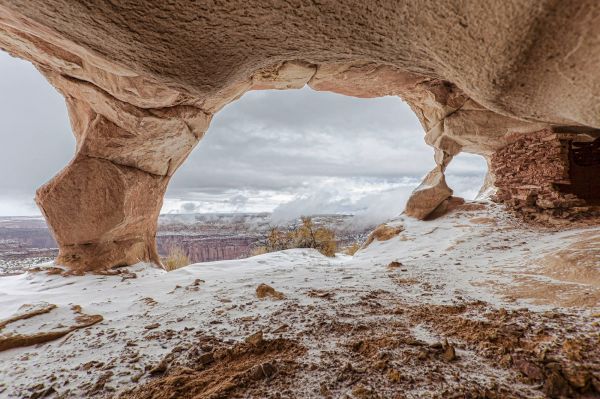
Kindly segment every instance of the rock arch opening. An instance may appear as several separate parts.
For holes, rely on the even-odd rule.
[[[465,153],[461,153],[453,158],[452,162],[448,166],[445,173],[447,183],[453,190],[453,195],[468,200],[474,200],[484,188],[487,172],[488,174],[488,167],[486,158],[480,155]]]
[[[11,56],[0,50],[0,171],[0,216],[39,216],[39,211],[33,200],[36,189],[63,168],[69,161],[75,151],[75,142],[69,124],[69,120],[63,98],[44,78],[31,63]]]
[[[422,128],[410,108],[397,97],[385,97],[364,99],[317,91],[306,87],[299,90],[270,90],[249,92],[220,111],[214,118],[204,138],[173,177],[166,195],[165,211],[185,213],[200,212],[275,212],[274,218],[281,222],[307,214],[360,213],[361,223],[379,224],[403,211],[406,199],[422,177],[434,166],[433,151],[423,140]]]

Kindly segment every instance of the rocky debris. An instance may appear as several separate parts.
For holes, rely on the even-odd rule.
[[[400,226],[393,227],[386,224],[380,225],[371,232],[367,238],[367,239],[363,245],[363,248],[365,248],[371,244],[374,240],[381,241],[386,241],[391,239],[399,235],[404,229]]]
[[[259,331],[249,336],[245,339],[245,342],[256,346],[263,342],[263,332],[261,331]]]
[[[465,200],[463,198],[452,196],[441,202],[433,211],[426,216],[425,220],[433,220],[437,218],[441,217],[457,209],[462,209],[462,207],[465,203]]]
[[[456,352],[454,347],[451,343],[450,345],[446,339],[442,345],[443,352],[442,355],[442,359],[445,361],[450,362],[456,359]]]
[[[474,350],[493,361],[497,361],[501,365],[518,371],[532,384],[542,384],[544,392],[550,397],[584,397],[595,394],[600,395],[600,390],[594,385],[594,381],[600,381],[596,367],[592,365],[600,354],[595,334],[587,332],[580,333],[576,339],[572,338],[561,328],[568,316],[555,313],[536,315],[525,310],[508,312],[503,309],[493,310],[486,315],[486,321],[469,318],[472,307],[450,307],[444,306],[442,311],[432,311],[432,307],[427,307],[427,314],[418,311],[412,315],[414,320],[427,320],[436,331],[462,341],[467,348]],[[455,358],[454,347],[446,342],[442,344],[444,360],[449,361]],[[483,303],[475,303],[475,307],[485,306]]]
[[[24,320],[43,314],[48,313],[57,307],[57,305],[44,302],[34,304],[26,304],[21,306],[16,314],[6,319],[0,321],[0,331],[9,324],[20,320]]]
[[[276,290],[272,287],[266,284],[262,283],[256,288],[256,296],[260,299],[264,299],[268,297],[274,299],[280,300],[285,298],[284,294]]]
[[[271,389],[274,393],[279,389],[283,389],[279,378],[288,381],[294,377],[298,371],[297,361],[299,357],[305,353],[305,349],[296,342],[284,339],[266,340],[239,343],[232,346],[224,344],[215,339],[207,338],[214,348],[210,363],[200,360],[204,354],[199,353],[193,346],[179,353],[177,357],[170,360],[170,365],[165,371],[163,376],[151,380],[145,384],[123,392],[119,397],[130,399],[151,397],[155,399],[172,398],[175,391],[180,399],[203,398],[220,398],[233,397],[241,394],[256,397],[264,397]],[[268,380],[268,385],[263,384]]]
[[[0,321],[0,351],[21,347],[39,344],[51,341],[62,337],[75,330],[91,326],[103,320],[102,315],[94,315],[82,314],[80,306],[76,305],[71,307],[72,315],[70,320],[62,320],[57,326],[52,327],[43,322],[37,323],[36,317],[38,318],[43,315],[51,312],[57,308],[55,304],[41,303],[34,305],[25,305],[20,308],[17,314],[7,319]],[[37,332],[30,332],[29,324],[35,325],[39,324]],[[25,329],[28,332],[20,332]],[[69,324],[64,326],[63,322]]]
[[[393,261],[389,263],[387,267],[390,269],[396,269],[401,267],[404,265],[401,262],[397,261]]]

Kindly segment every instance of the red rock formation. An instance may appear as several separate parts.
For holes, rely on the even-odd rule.
[[[600,9],[595,1],[565,2],[526,2],[514,0],[449,4],[444,1],[401,2],[390,0],[363,2],[352,0],[272,4],[263,0],[235,0],[226,2],[146,1],[125,0],[115,3],[60,0],[15,0],[0,2],[0,48],[32,62],[65,97],[78,144],[75,158],[65,169],[38,192],[37,199],[61,247],[58,262],[85,271],[144,261],[158,262],[155,246],[156,219],[168,181],[206,131],[212,115],[250,89],[287,89],[305,86],[360,97],[399,96],[407,101],[423,123],[426,142],[436,148],[436,166],[409,203],[407,213],[423,219],[451,195],[442,173],[457,152],[466,151],[488,156],[505,144],[501,138],[510,132],[528,133],[557,125],[578,125],[600,128],[600,104],[597,100],[600,82],[596,61],[599,57]]]

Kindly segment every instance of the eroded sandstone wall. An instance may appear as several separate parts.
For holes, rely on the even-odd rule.
[[[169,180],[203,136],[214,114],[249,90],[310,88],[359,97],[399,96],[410,104],[425,130],[425,141],[434,148],[436,165],[410,199],[405,213],[423,219],[452,196],[443,172],[458,152],[467,151],[488,157],[506,144],[504,137],[512,132],[530,133],[558,125],[576,125],[600,128],[600,76],[596,62],[600,55],[600,6],[593,0],[574,2],[517,0],[451,3],[441,0],[405,1],[385,0],[365,1],[343,0],[272,2],[261,0],[235,0],[224,2],[140,1],[0,0],[0,49],[32,62],[65,97],[77,143],[76,155],[67,167],[37,192],[37,200],[60,246],[58,262],[79,270],[93,270],[145,261],[159,262],[155,245],[156,221]]]

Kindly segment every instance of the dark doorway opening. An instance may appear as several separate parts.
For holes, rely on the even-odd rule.
[[[569,191],[586,201],[587,205],[600,205],[600,137],[590,142],[583,142],[571,141],[569,147],[569,171],[571,183]]]

